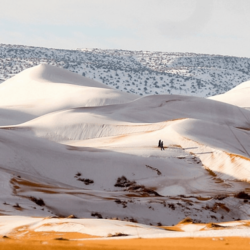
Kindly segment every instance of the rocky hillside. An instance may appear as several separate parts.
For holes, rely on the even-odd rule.
[[[140,95],[162,94],[164,93],[203,96],[211,96],[223,93],[243,82],[250,79],[250,58],[231,57],[227,56],[198,54],[190,53],[172,53],[160,52],[138,51],[114,50],[88,49],[65,50],[13,45],[0,44],[0,83],[25,69],[39,64],[44,63],[64,68],[103,83],[119,90]]]

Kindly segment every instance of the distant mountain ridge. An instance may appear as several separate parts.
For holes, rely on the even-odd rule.
[[[246,58],[216,55],[212,55],[189,53],[177,53],[119,50],[87,49],[65,50],[16,45],[10,45],[0,44],[0,82],[13,76],[27,68],[43,63],[67,69],[71,71],[103,83],[111,87],[122,91],[139,95],[166,94],[179,94],[201,96],[203,97],[216,95],[224,93],[241,83],[250,79],[250,58]]]

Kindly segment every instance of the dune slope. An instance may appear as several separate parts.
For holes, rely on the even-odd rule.
[[[247,81],[240,84],[234,88],[227,92],[223,94],[210,97],[209,98],[209,99],[216,100],[222,102],[228,103],[233,105],[245,108],[250,109],[250,81]]]
[[[250,146],[249,142],[250,130],[250,111],[237,106],[209,99],[176,95],[162,95],[139,98],[113,90],[79,76],[42,65],[24,72],[3,84],[0,89],[0,108],[2,123],[9,119],[10,123],[0,127],[0,174],[3,185],[3,192],[0,197],[0,213],[7,215],[58,216],[64,217],[71,215],[81,218],[114,218],[155,225],[172,225],[188,216],[197,222],[214,222],[241,219],[249,219],[249,198],[247,194],[250,190]],[[158,139],[164,140],[164,150],[159,150]],[[20,91],[20,96],[15,94],[15,90]]]
[[[69,108],[91,106],[98,106],[128,102],[137,98],[136,95],[124,93],[114,90],[105,85],[71,72],[48,65],[40,65],[26,70],[1,84],[0,89],[0,112],[1,116],[0,121],[0,125],[18,123],[26,121],[38,116],[52,112]]]

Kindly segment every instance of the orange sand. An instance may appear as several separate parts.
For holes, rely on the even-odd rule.
[[[46,250],[51,249],[55,250],[64,249],[83,249],[93,250],[98,249],[115,250],[119,249],[142,250],[152,250],[150,249],[159,250],[165,249],[182,250],[191,250],[226,249],[232,249],[243,250],[250,249],[250,238],[230,237],[226,238],[176,238],[154,239],[143,239],[121,240],[102,240],[80,241],[76,241],[40,240],[23,240],[1,239],[0,244],[0,250],[11,250],[15,249],[19,250],[34,250],[32,249],[41,250]]]

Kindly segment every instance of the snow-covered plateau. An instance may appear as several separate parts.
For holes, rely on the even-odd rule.
[[[244,58],[228,56],[188,53],[173,53],[161,52],[139,51],[115,50],[90,49],[63,50],[17,45],[0,44],[0,82],[7,79],[28,68],[44,63],[66,69],[68,70],[95,80],[118,90],[143,96],[155,94],[174,94],[189,95],[205,97],[222,94],[241,83],[250,79],[250,58]]]
[[[56,218],[67,217],[90,218],[79,221],[77,228],[85,233],[103,237],[114,231],[94,229],[94,233],[84,230],[84,223],[92,223],[93,227],[104,227],[100,221],[92,222],[94,218],[102,219],[108,228],[120,227],[124,229],[124,234],[135,235],[134,229],[125,225],[138,222],[142,235],[162,235],[167,238],[165,230],[149,226],[171,226],[188,217],[200,225],[211,222],[215,223],[239,220],[250,220],[250,100],[249,96],[250,82],[244,82],[228,92],[210,98],[182,95],[151,95],[143,96],[119,91],[99,82],[61,68],[46,64],[42,64],[25,70],[0,84],[0,185],[1,189],[0,202],[0,235],[27,224],[33,230],[45,230],[48,223],[52,223],[60,232],[63,223],[70,224],[69,228],[74,228],[66,218],[57,225]],[[33,217],[55,217],[43,225],[42,219]],[[158,140],[164,141],[164,151],[158,147]],[[180,226],[180,231],[194,230],[192,224],[185,230]],[[244,233],[250,223],[242,223]],[[8,220],[13,220],[13,225]]]

